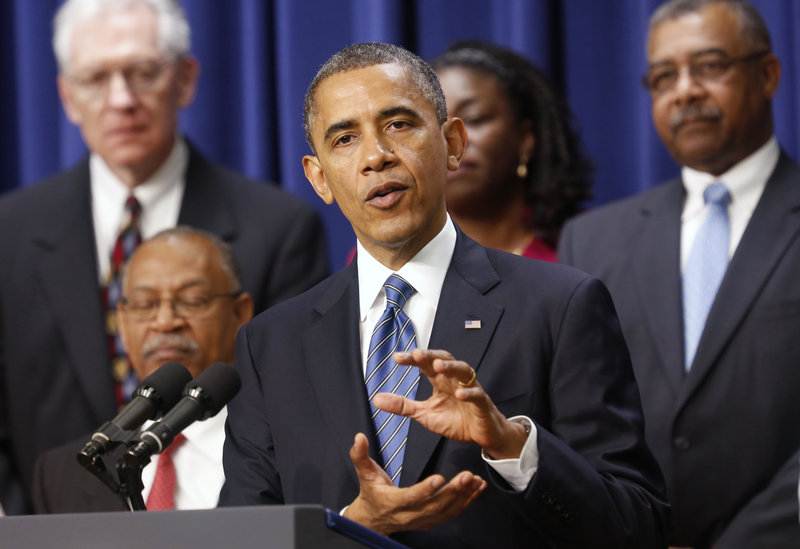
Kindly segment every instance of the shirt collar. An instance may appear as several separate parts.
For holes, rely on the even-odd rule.
[[[181,182],[188,163],[188,146],[181,136],[177,136],[171,152],[164,164],[148,179],[131,190],[108,166],[106,162],[96,153],[92,153],[90,157],[90,178],[92,195],[95,199],[100,198],[105,204],[124,204],[129,194],[134,194],[145,212],[164,195]]]
[[[448,215],[442,230],[410,260],[398,270],[393,271],[382,264],[369,254],[359,241],[357,244],[357,253],[356,257],[358,273],[359,291],[360,319],[364,321],[369,310],[382,295],[384,283],[389,276],[395,272],[407,281],[425,301],[431,302],[435,310],[439,300],[444,279],[454,251],[456,240],[455,226]]]
[[[774,170],[780,155],[780,148],[774,134],[763,146],[719,176],[715,176],[709,173],[695,170],[686,166],[682,167],[682,179],[689,198],[700,197],[701,202],[703,192],[707,186],[716,181],[720,181],[724,183],[731,194],[733,203],[740,199],[745,195],[763,188],[769,176]]]

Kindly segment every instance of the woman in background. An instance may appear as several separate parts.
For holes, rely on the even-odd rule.
[[[432,63],[438,74],[447,102],[448,115],[462,118],[468,131],[468,146],[458,170],[448,173],[446,200],[449,213],[466,234],[483,245],[538,259],[556,261],[555,247],[563,223],[582,209],[582,203],[592,198],[589,161],[582,155],[580,139],[571,126],[571,113],[541,72],[522,56],[508,49],[482,42],[471,41],[454,43]]]

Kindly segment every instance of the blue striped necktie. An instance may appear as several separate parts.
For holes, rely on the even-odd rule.
[[[416,367],[397,365],[393,359],[393,353],[397,351],[410,351],[416,348],[416,336],[412,323],[402,309],[415,290],[400,276],[393,274],[386,281],[384,285],[387,301],[387,305],[371,336],[366,369],[366,386],[382,460],[382,465],[396,487],[399,482],[409,424],[408,418],[383,411],[374,407],[373,398],[378,392],[391,392],[411,399],[415,397],[419,379],[419,372]]]
[[[722,182],[715,182],[706,188],[703,195],[708,208],[706,217],[694,241],[683,275],[683,305],[685,356],[685,368],[687,372],[691,367],[708,314],[728,265],[729,236],[730,230],[729,226],[728,205],[731,201],[730,193]]]

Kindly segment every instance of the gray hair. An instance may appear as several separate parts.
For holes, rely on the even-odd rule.
[[[158,19],[159,48],[163,54],[176,58],[188,55],[190,48],[190,28],[185,13],[176,0],[67,0],[57,11],[53,20],[53,36],[52,43],[60,73],[66,72],[69,57],[72,32],[76,24],[81,21],[99,14],[110,13],[122,10],[134,5],[147,5],[154,11]]]
[[[185,239],[198,239],[211,245],[219,254],[221,261],[220,266],[229,280],[231,292],[238,292],[242,290],[242,279],[240,267],[233,253],[231,246],[215,235],[205,230],[183,225],[160,231],[145,242],[160,241],[165,241],[172,238]],[[123,273],[122,282],[122,287],[127,288],[128,267],[129,262]]]
[[[759,11],[748,0],[670,0],[661,5],[651,16],[648,27],[648,42],[655,28],[665,21],[676,19],[688,14],[697,12],[708,6],[716,4],[722,4],[731,10],[737,15],[743,41],[752,47],[771,50],[771,40],[768,28]]]
[[[447,119],[446,102],[436,73],[430,65],[418,56],[403,48],[395,45],[382,43],[360,43],[348,47],[336,53],[323,64],[310,84],[305,96],[303,115],[303,122],[306,140],[312,151],[316,154],[311,135],[311,129],[318,113],[315,94],[320,84],[329,77],[336,74],[365,68],[376,65],[396,63],[403,67],[415,86],[434,108],[440,125],[444,124]]]

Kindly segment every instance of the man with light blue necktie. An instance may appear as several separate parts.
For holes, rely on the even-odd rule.
[[[773,133],[772,98],[779,84],[780,63],[771,50],[769,31],[755,7],[743,0],[673,0],[662,5],[651,17],[648,40],[648,71],[643,81],[650,95],[655,126],[666,147],[682,168],[680,177],[640,195],[580,216],[566,226],[559,246],[559,260],[599,277],[610,289],[631,354],[645,414],[648,442],[663,468],[672,510],[668,542],[675,547],[730,549],[776,549],[800,547],[797,488],[800,441],[800,209],[800,168],[780,147]]]

